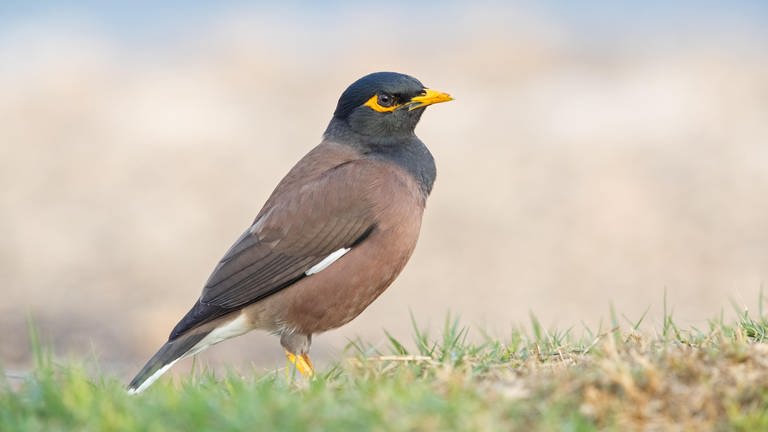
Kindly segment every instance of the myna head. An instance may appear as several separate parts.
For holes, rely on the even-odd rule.
[[[432,104],[454,100],[448,94],[427,88],[417,79],[408,75],[392,72],[378,72],[364,76],[353,83],[341,94],[333,119],[344,122],[354,132],[367,137],[388,138],[413,134],[414,129],[426,107]]]

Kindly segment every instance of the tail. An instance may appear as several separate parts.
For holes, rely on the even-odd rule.
[[[209,332],[196,332],[183,335],[168,341],[159,350],[146,364],[130,383],[127,388],[129,394],[136,394],[142,392],[153,383],[178,361],[186,357],[194,354],[208,347],[208,345],[199,344]]]

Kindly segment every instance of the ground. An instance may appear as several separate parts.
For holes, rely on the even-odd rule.
[[[756,319],[744,311],[733,324],[711,319],[707,329],[680,329],[669,316],[654,334],[639,331],[642,318],[633,322],[615,315],[606,329],[586,330],[578,337],[571,331],[545,330],[534,317],[528,330],[516,331],[506,341],[467,342],[470,330],[449,317],[440,336],[433,338],[414,321],[414,341],[406,344],[391,337],[387,349],[375,349],[361,340],[350,344],[345,358],[306,381],[288,367],[265,374],[252,371],[231,371],[219,376],[200,367],[185,379],[164,378],[140,396],[128,396],[121,381],[86,364],[59,363],[37,343],[35,369],[26,376],[7,375],[0,382],[0,431],[68,430],[89,431],[238,430],[395,430],[399,431],[488,430],[767,430],[768,424],[768,322],[760,312]]]

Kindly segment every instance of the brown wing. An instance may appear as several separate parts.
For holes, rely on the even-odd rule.
[[[375,166],[368,160],[351,160],[316,175],[309,175],[309,180],[297,181],[290,185],[281,184],[257,217],[253,224],[234,244],[216,267],[206,284],[199,300],[171,333],[171,339],[192,328],[275,293],[305,276],[305,272],[336,250],[353,246],[363,240],[373,229],[375,221],[369,192],[377,183]],[[300,163],[292,172],[302,167]]]
[[[345,166],[304,187],[262,212],[262,214],[223,258],[214,271],[205,286],[200,301],[207,304],[230,308],[238,307],[269,295],[287,282],[294,280],[334,251],[352,246],[374,223],[371,208],[366,198],[365,185],[348,183],[351,178],[343,174],[355,172],[352,166]]]

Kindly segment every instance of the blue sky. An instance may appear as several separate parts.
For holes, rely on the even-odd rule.
[[[759,31],[768,27],[768,0],[690,1],[633,0],[620,2],[603,0],[564,1],[556,0],[505,2],[495,1],[470,3],[455,1],[388,2],[383,7],[381,2],[350,1],[316,2],[308,0],[276,3],[233,0],[216,2],[197,0],[184,1],[176,0],[159,2],[146,0],[126,2],[107,2],[91,0],[65,2],[64,1],[0,1],[0,27],[25,22],[51,18],[81,20],[108,32],[119,39],[140,41],[180,28],[195,28],[194,23],[204,24],[208,20],[224,12],[241,9],[256,11],[261,9],[278,10],[289,13],[298,20],[310,26],[317,19],[328,21],[343,16],[343,12],[350,7],[371,9],[371,14],[379,13],[381,7],[393,10],[407,23],[444,15],[461,14],[470,4],[472,8],[489,10],[526,9],[547,17],[576,32],[598,37],[609,37],[614,34],[629,32],[637,33],[684,30],[688,29],[706,31],[710,29],[735,28],[741,30]]]

